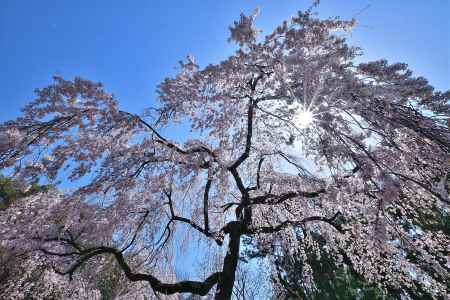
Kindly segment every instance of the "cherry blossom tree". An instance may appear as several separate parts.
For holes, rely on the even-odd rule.
[[[0,299],[148,299],[156,299],[151,297],[152,293],[148,286],[143,282],[130,284],[122,274],[121,270],[113,263],[106,262],[99,268],[85,268],[76,274],[70,281],[65,277],[59,275],[54,271],[43,253],[39,251],[26,251],[22,248],[16,249],[12,247],[3,247],[3,243],[8,241],[0,241]],[[2,224],[2,232],[13,228],[7,225],[13,221],[14,226],[18,226],[17,222],[22,221],[21,214],[26,214],[30,204],[35,207],[33,203],[38,202],[46,207],[50,203],[61,199],[60,194],[50,186],[41,186],[36,184],[28,186],[16,181],[0,176],[0,197],[2,201],[0,208],[0,224]],[[32,216],[36,217],[35,211],[30,210]],[[136,259],[131,256],[127,259]]]
[[[448,193],[450,136],[448,124],[450,92],[437,92],[423,77],[415,77],[404,63],[390,64],[385,60],[356,64],[355,59],[362,51],[345,43],[345,35],[355,24],[354,20],[318,19],[310,9],[281,24],[265,37],[257,37],[260,31],[253,26],[257,11],[250,16],[242,15],[230,28],[232,41],[237,43],[239,49],[224,61],[201,68],[191,55],[181,62],[179,71],[174,77],[166,78],[158,87],[159,107],[147,109],[141,116],[121,110],[116,99],[97,83],[79,78],[68,80],[56,76],[53,85],[37,90],[37,98],[26,106],[20,118],[0,124],[0,166],[24,182],[46,182],[57,185],[59,181],[73,181],[76,187],[61,194],[58,201],[49,201],[43,196],[26,203],[27,209],[11,207],[1,232],[4,247],[38,252],[58,274],[73,276],[85,266],[97,270],[111,257],[129,281],[144,283],[160,296],[181,294],[212,295],[217,299],[231,299],[244,237],[255,242],[263,254],[277,255],[277,247],[293,245],[299,232],[306,239],[313,233],[321,233],[330,256],[348,265],[367,280],[392,288],[419,288],[441,299],[449,294],[449,236],[441,231],[414,230],[416,219],[437,210],[446,211],[450,202]],[[215,253],[222,261],[201,278],[177,281],[173,268],[175,249],[196,239],[205,253]],[[163,134],[165,128],[187,125],[193,134],[190,139],[175,141]],[[137,255],[141,264],[129,258]]]

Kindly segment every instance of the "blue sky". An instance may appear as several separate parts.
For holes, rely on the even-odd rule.
[[[1,84],[0,109],[0,122],[16,117],[21,107],[33,98],[33,89],[50,84],[52,74],[59,74],[67,78],[77,76],[101,82],[120,100],[121,108],[134,112],[140,112],[147,106],[154,104],[156,85],[166,76],[174,73],[177,62],[191,52],[201,65],[217,62],[231,53],[235,49],[234,45],[227,43],[228,27],[239,15],[241,11],[249,13],[258,5],[262,11],[257,20],[257,26],[267,32],[284,19],[309,6],[311,1],[302,0],[254,1],[149,1],[95,1],[3,0],[0,10],[0,80]],[[353,31],[350,42],[363,48],[365,52],[364,61],[384,57],[392,61],[400,61],[408,63],[416,74],[426,77],[439,89],[450,89],[449,1],[443,0],[388,1],[352,0],[323,0],[319,8],[320,16],[338,16],[350,18],[358,13],[359,26]]]

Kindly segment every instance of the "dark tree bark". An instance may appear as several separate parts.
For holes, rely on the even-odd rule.
[[[240,238],[242,234],[242,224],[239,222],[230,222],[227,227],[226,230],[229,235],[230,241],[229,240],[228,250],[223,263],[223,269],[218,281],[216,293],[215,298],[217,300],[224,300],[231,299],[235,278],[236,271],[239,257],[240,243]]]

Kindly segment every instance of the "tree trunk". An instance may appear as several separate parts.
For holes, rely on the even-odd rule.
[[[217,300],[227,300],[231,299],[235,278],[235,274],[238,262],[239,256],[240,242],[240,238],[242,233],[241,228],[241,224],[237,222],[231,226],[229,235],[230,239],[228,247],[229,248],[224,260],[222,274],[220,277],[217,287],[215,298]]]

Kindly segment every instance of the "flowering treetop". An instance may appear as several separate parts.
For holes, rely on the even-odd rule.
[[[9,248],[41,251],[59,273],[72,275],[84,264],[101,265],[103,255],[112,255],[129,280],[146,282],[159,294],[190,293],[204,295],[215,289],[215,299],[230,299],[243,235],[257,239],[261,249],[273,250],[278,243],[290,245],[298,229],[306,236],[311,232],[319,232],[325,237],[330,253],[368,279],[396,289],[420,289],[434,295],[446,295],[449,276],[449,236],[442,232],[412,232],[407,225],[436,210],[448,209],[450,135],[448,126],[450,92],[437,92],[423,77],[414,77],[405,63],[390,64],[385,60],[355,64],[360,49],[347,45],[344,36],[355,22],[336,19],[319,20],[309,9],[284,22],[262,39],[253,25],[257,11],[248,17],[244,15],[230,27],[231,39],[239,45],[239,49],[225,61],[200,68],[191,56],[181,63],[177,76],[166,78],[158,87],[160,106],[140,116],[120,110],[117,100],[97,83],[79,78],[69,81],[56,76],[53,85],[37,90],[37,98],[23,109],[23,116],[0,125],[0,168],[7,168],[26,182],[43,180],[54,183],[63,178],[79,182],[78,187],[66,192],[54,203],[31,201],[19,217],[12,206],[8,217],[21,219],[1,233]],[[177,282],[160,274],[159,269],[170,264],[179,228],[190,228],[193,236],[202,239],[210,247],[226,247],[221,264],[201,281],[187,280]],[[162,135],[162,128],[186,122],[196,137],[182,142],[174,141]],[[147,268],[143,273],[126,259],[126,253],[147,253]]]

